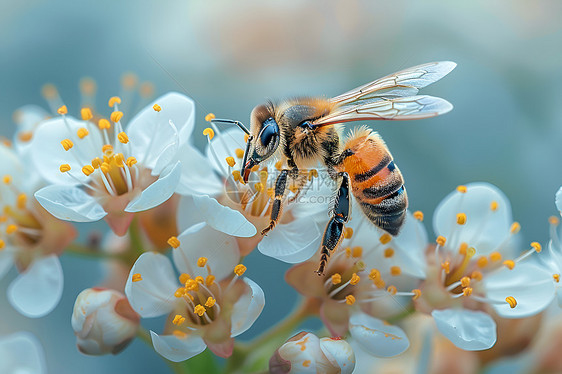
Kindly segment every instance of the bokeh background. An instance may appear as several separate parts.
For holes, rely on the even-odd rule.
[[[562,3],[557,1],[400,1],[317,0],[111,1],[0,1],[0,134],[11,138],[15,128],[11,117],[14,109],[26,104],[46,105],[39,92],[45,82],[55,83],[70,111],[77,114],[79,104],[78,81],[86,75],[97,80],[99,107],[103,107],[108,97],[119,93],[122,73],[131,72],[154,85],[157,95],[172,90],[185,92],[198,102],[196,140],[203,145],[204,116],[207,112],[248,122],[250,110],[265,99],[297,95],[317,95],[334,96],[366,82],[406,67],[437,60],[453,60],[459,65],[448,77],[422,91],[452,101],[455,110],[445,116],[416,122],[372,123],[385,139],[405,177],[412,209],[424,211],[429,230],[435,205],[458,184],[484,180],[500,187],[511,200],[515,219],[521,223],[525,241],[548,242],[548,216],[555,214],[554,195],[562,183],[562,68]],[[161,372],[168,369],[154,351],[137,340],[118,357],[87,357],[77,353],[70,318],[75,297],[83,289],[101,283],[102,271],[95,261],[62,256],[66,280],[63,300],[50,316],[34,321],[18,315],[8,304],[4,292],[15,271],[0,282],[0,335],[26,329],[35,332],[44,346],[49,373],[96,373]],[[296,293],[282,284],[286,265],[254,253],[249,259],[249,273],[266,291],[266,309],[246,337],[262,331],[291,310]],[[160,330],[160,322],[147,325]],[[85,233],[93,226],[80,226]]]

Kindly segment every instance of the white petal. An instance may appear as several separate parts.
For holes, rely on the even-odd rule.
[[[301,337],[301,339],[287,342],[279,348],[278,352],[282,359],[290,361],[291,365],[291,369],[290,373],[298,373],[298,374],[323,372],[319,366],[323,364],[322,361],[324,358],[319,344],[319,340],[317,336],[311,333],[309,333]]]
[[[467,192],[463,194],[456,190],[448,195],[438,206],[435,211],[433,224],[436,235],[441,235],[449,239],[454,231],[455,243],[449,243],[451,248],[458,248],[461,242],[465,242],[470,246],[476,248],[478,255],[485,255],[494,250],[508,236],[512,220],[511,208],[507,197],[495,186],[485,183],[472,183],[467,186]],[[461,226],[456,223],[456,217],[458,213],[465,213],[467,217],[466,223]],[[497,202],[498,208],[493,212],[490,207],[493,201]]]
[[[344,340],[336,340],[329,338],[322,338],[320,341],[320,347],[322,351],[334,367],[339,367],[341,370],[341,374],[352,373],[355,367],[355,355],[351,346]]]
[[[172,251],[174,262],[180,272],[190,274],[192,277],[199,276],[207,277],[207,271],[206,267],[201,268],[197,266],[197,262],[200,257],[205,257],[209,260],[207,263],[216,279],[220,280],[233,273],[234,267],[239,263],[240,255],[236,238],[216,230],[203,222],[191,227],[178,236],[181,246]]]
[[[314,255],[318,250],[321,244],[322,238],[322,234],[319,229],[317,223],[311,219],[303,217],[295,220],[287,224],[281,224],[267,234],[258,244],[258,250],[265,255],[289,263],[299,263],[305,261]]]
[[[215,157],[211,151],[211,145],[207,145],[206,152],[206,156],[213,166],[215,170],[219,172],[220,175],[224,175],[224,171],[227,168],[226,157],[234,157],[237,162],[236,166],[240,167],[241,160],[236,159],[235,149],[239,148],[245,150],[244,133],[236,127],[232,127],[225,130],[221,130],[219,134],[215,134],[214,138],[210,141],[217,157]]]
[[[265,296],[263,291],[259,285],[245,276],[243,279],[249,287],[249,292],[247,292],[234,304],[231,317],[232,325],[231,336],[236,337],[249,329],[257,319],[263,310],[265,303]]]
[[[442,310],[434,310],[432,314],[437,326],[438,330],[456,346],[464,350],[473,351],[491,348],[496,343],[496,324],[492,318],[486,313],[479,311],[474,311],[463,309],[446,309]]]
[[[161,355],[170,361],[177,362],[184,361],[202,352],[206,349],[206,345],[202,338],[198,335],[192,334],[182,339],[172,335],[159,335],[150,330],[153,345],[155,350]]]
[[[176,281],[175,274],[170,261],[166,256],[153,252],[146,252],[139,257],[131,269],[125,288],[125,292],[130,303],[133,309],[144,318],[154,317],[166,314],[172,311],[174,307],[175,299],[174,293],[180,284]],[[134,274],[140,274],[142,280],[136,282],[132,282],[132,278]]]
[[[556,206],[560,213],[561,211],[562,213],[562,187],[560,187],[560,188],[557,192],[555,198],[555,202]]]
[[[160,175],[169,165],[173,165],[178,161],[179,140],[177,134],[177,130],[173,130],[175,131],[175,135],[172,142],[168,143],[159,153],[156,158],[156,162],[151,172],[151,175],[156,176]],[[174,125],[170,120],[170,126],[175,129]]]
[[[58,303],[62,295],[63,289],[63,274],[60,262],[56,255],[51,255],[35,260],[27,270],[19,275],[10,285],[8,289],[8,299],[10,303],[17,311],[26,316],[32,318],[43,317],[52,311]]]
[[[352,337],[360,343],[363,349],[375,356],[380,357],[391,357],[399,354],[405,351],[409,346],[409,340],[403,330],[396,326],[389,325],[385,325],[383,321],[372,317],[364,313],[357,313],[352,315],[349,321],[349,329]]]
[[[194,204],[201,219],[217,230],[233,236],[244,237],[253,237],[257,232],[255,226],[246,219],[241,213],[226,206],[221,205],[217,200],[205,195],[200,196],[193,196]]]
[[[501,317],[508,318],[522,318],[531,316],[540,312],[547,308],[552,301],[555,295],[555,287],[553,281],[552,274],[545,269],[529,262],[518,263],[513,270],[505,269],[484,278],[484,284],[486,291],[486,296],[491,299],[500,301],[500,304],[492,304],[495,310]],[[509,296],[513,296],[517,302],[516,308],[511,308],[505,300]]]
[[[188,195],[194,194],[197,195],[209,195],[211,196],[220,194],[223,190],[223,184],[217,174],[212,171],[212,166],[209,160],[201,154],[201,152],[191,145],[187,143],[179,150],[179,158],[182,164],[182,175],[177,189],[176,190],[179,194]]]
[[[125,209],[126,212],[137,212],[147,210],[155,207],[161,204],[170,198],[173,194],[179,182],[181,175],[181,165],[179,160],[168,173],[159,177],[155,182],[142,191],[142,193],[130,202]]]
[[[7,247],[6,247],[2,250],[0,250],[0,279],[2,279],[5,274],[9,271],[14,263],[13,260],[13,251]]]
[[[79,222],[92,222],[100,220],[107,215],[101,205],[91,196],[76,186],[54,185],[50,185],[37,191],[34,195],[39,203],[50,213],[58,219]]]
[[[43,374],[47,373],[43,350],[42,346],[35,336],[28,332],[19,332],[6,336],[0,337],[0,373],[12,374]]]

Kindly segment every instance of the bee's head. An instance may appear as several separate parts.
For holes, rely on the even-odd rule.
[[[246,183],[252,168],[271,157],[275,153],[279,146],[281,137],[280,129],[278,123],[276,122],[273,107],[271,104],[257,106],[251,113],[251,127],[243,163],[243,169],[241,173]]]

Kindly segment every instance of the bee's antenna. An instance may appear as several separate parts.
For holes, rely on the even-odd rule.
[[[214,124],[218,123],[229,124],[233,124],[239,127],[245,134],[249,135],[250,133],[248,129],[246,128],[244,124],[239,121],[232,120],[228,119],[214,119],[210,121],[210,122]]]

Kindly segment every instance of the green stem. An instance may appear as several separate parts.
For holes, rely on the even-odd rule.
[[[102,259],[119,260],[123,261],[124,257],[120,254],[114,254],[94,249],[85,245],[77,243],[72,243],[65,249],[65,253],[82,257],[97,259]]]
[[[134,218],[129,227],[130,248],[129,252],[133,252],[135,255],[135,260],[144,252],[143,247],[144,249],[144,244],[140,230],[139,224],[137,218]]]
[[[148,347],[153,348],[152,340],[148,330],[144,329],[143,327],[139,326],[137,333],[137,338],[144,342]],[[188,372],[181,363],[175,362],[170,361],[159,355],[168,365],[172,371],[176,374],[188,374]]]

